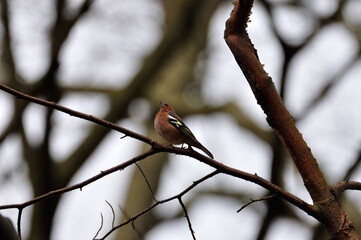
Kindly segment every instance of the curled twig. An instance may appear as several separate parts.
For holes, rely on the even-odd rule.
[[[93,239],[93,240],[97,239],[96,238],[100,232],[103,226],[103,217],[102,213],[100,213],[101,217],[101,224],[97,232],[96,233],[96,234]]]
[[[113,207],[112,206],[109,202],[105,200],[105,201],[109,206],[111,209],[113,217],[112,222],[112,229],[114,227],[115,223],[115,212]]]

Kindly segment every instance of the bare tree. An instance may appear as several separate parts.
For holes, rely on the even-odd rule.
[[[117,172],[135,167],[129,183],[124,203],[119,206],[119,214],[113,203],[108,203],[113,219],[101,218],[98,229],[87,229],[95,239],[104,239],[111,235],[117,239],[146,239],[148,233],[164,222],[183,217],[189,231],[189,238],[197,239],[197,227],[194,223],[193,209],[203,197],[217,196],[234,199],[241,203],[235,216],[245,214],[243,208],[257,206],[261,200],[266,206],[266,212],[258,215],[263,218],[254,230],[256,239],[265,239],[278,219],[291,219],[302,225],[312,229],[313,239],[359,239],[356,231],[360,225],[360,209],[347,210],[357,204],[341,192],[351,189],[361,190],[361,183],[353,179],[361,159],[359,153],[340,179],[328,179],[295,124],[309,117],[329,96],[360,58],[360,32],[356,22],[345,15],[354,1],[341,1],[335,9],[326,15],[320,15],[312,9],[313,5],[302,1],[293,1],[289,3],[277,3],[270,1],[257,2],[269,19],[269,27],[277,40],[284,55],[279,82],[279,95],[270,76],[265,70],[246,30],[253,1],[236,1],[234,9],[226,25],[225,39],[253,92],[258,103],[266,115],[269,126],[274,129],[275,135],[256,121],[236,101],[217,106],[202,98],[201,90],[208,70],[204,65],[212,51],[208,45],[209,27],[216,11],[230,5],[230,1],[214,0],[159,1],[164,14],[162,22],[163,31],[158,44],[151,53],[140,61],[138,71],[123,87],[102,85],[91,87],[91,78],[83,84],[67,84],[65,79],[66,65],[61,58],[77,28],[87,21],[93,21],[102,26],[112,28],[115,20],[124,21],[122,26],[115,25],[121,34],[127,22],[118,15],[103,19],[103,9],[116,12],[119,3],[105,3],[85,0],[75,6],[63,0],[53,1],[54,19],[49,19],[46,68],[37,79],[29,79],[20,69],[19,53],[14,21],[19,3],[1,0],[2,35],[1,50],[1,78],[0,89],[16,97],[11,99],[12,112],[1,126],[0,143],[4,147],[13,135],[21,145],[21,157],[23,161],[16,171],[21,173],[21,166],[26,166],[34,198],[20,203],[5,203],[0,206],[0,210],[17,209],[17,232],[20,237],[24,223],[23,211],[33,205],[28,239],[50,239],[55,223],[55,214],[65,193],[91,185],[95,182]],[[182,117],[202,114],[210,119],[218,113],[231,115],[237,124],[236,128],[245,130],[271,149],[269,179],[243,170],[227,163],[219,156],[213,160],[191,149],[176,148],[159,143],[152,127],[152,119],[157,109],[159,100],[168,101]],[[358,49],[345,64],[327,78],[324,85],[316,90],[313,98],[293,118],[284,105],[287,101],[286,93],[290,82],[293,62],[319,35],[322,30],[336,23],[342,25],[351,32],[358,45]],[[112,132],[121,132],[117,140],[134,139],[145,144],[141,152],[133,157],[121,160],[118,164],[107,169],[99,169],[98,173],[74,184],[71,181],[108,136]],[[166,197],[159,197],[159,188],[169,159],[173,154],[186,155],[212,168],[177,193]],[[56,132],[55,114],[59,111],[70,115],[72,120],[79,118],[89,123],[83,136],[66,156],[59,161],[51,148]],[[285,8],[292,8],[313,19],[314,27],[296,41],[280,30],[284,23],[279,21],[278,11]],[[78,111],[61,103],[73,95],[79,96],[83,94],[91,94],[87,101],[95,95],[106,99],[103,116],[95,117],[87,111]],[[213,181],[220,176],[246,180],[262,187],[262,192],[248,192],[219,188],[201,188],[208,182]],[[312,204],[287,189],[284,176],[291,170],[285,166],[291,158],[312,200]],[[26,111],[35,104],[44,106],[42,132],[35,144],[26,128]],[[152,105],[151,109],[141,124],[147,129],[145,134],[140,134],[118,123],[142,112],[142,107]],[[141,49],[145,42],[141,37],[141,27],[133,23],[129,28],[135,31],[130,43],[136,49]],[[179,210],[167,217],[159,215],[155,210],[166,206],[169,202],[177,202]],[[310,218],[316,219],[319,224],[310,224],[298,216],[296,208],[308,214]],[[102,49],[99,44],[94,52],[97,66],[107,48]],[[3,179],[14,178],[11,169],[1,173]],[[141,2],[139,6],[128,11],[133,17],[145,2]],[[212,128],[213,132],[208,135],[214,138],[217,130]],[[8,226],[8,221],[0,221],[1,226]],[[231,156],[239,159],[235,152]],[[93,208],[88,211],[100,212]]]

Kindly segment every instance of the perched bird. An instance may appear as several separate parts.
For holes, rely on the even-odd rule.
[[[189,147],[193,146],[200,149],[204,152],[211,158],[213,159],[212,153],[208,150],[196,139],[194,135],[191,131],[185,124],[182,119],[178,116],[173,108],[167,104],[160,102],[160,111],[156,114],[154,122],[154,126],[158,134],[165,140],[172,144],[182,144],[186,143]]]

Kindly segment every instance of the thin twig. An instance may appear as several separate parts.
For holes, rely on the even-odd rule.
[[[138,168],[143,176],[150,191],[152,195],[154,201],[157,202],[157,200],[154,193],[148,180],[145,174],[139,165],[140,164],[135,163],[135,164]]]
[[[255,199],[250,199],[250,202],[249,202],[243,206],[238,210],[237,209],[237,213],[238,213],[243,210],[243,209],[256,202],[267,200],[276,196],[276,194],[272,194],[274,195],[267,196],[259,199],[253,200]]]
[[[196,240],[195,233],[192,227],[192,226],[187,210],[183,202],[181,197],[178,198],[178,199],[181,206],[182,206],[183,210],[184,213],[187,220],[190,231],[192,236],[194,240]]]
[[[174,196],[157,202],[145,209],[140,212],[122,223],[116,226],[107,232],[100,240],[102,240],[108,237],[111,233],[120,228],[132,222],[133,223],[138,218],[151,210],[159,205],[178,199],[187,193],[199,184],[212,177],[220,173],[217,169],[211,173],[195,181],[187,188],[178,194]]]
[[[103,217],[102,213],[100,213],[101,217],[101,223],[100,227],[96,233],[96,234],[93,238],[93,240],[95,240],[101,230],[103,226]]]

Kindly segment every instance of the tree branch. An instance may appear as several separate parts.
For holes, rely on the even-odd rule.
[[[91,115],[85,114],[71,109],[60,105],[53,102],[51,102],[38,98],[25,94],[0,83],[0,88],[6,92],[15,96],[18,98],[26,100],[40,105],[66,113],[72,116],[86,120],[111,129],[115,130],[133,138],[152,145],[154,141],[140,134],[134,132],[110,122],[97,118]]]
[[[346,190],[361,190],[361,182],[351,181],[342,181],[338,183],[337,183],[333,189],[333,193],[337,196],[341,195],[339,194]]]
[[[25,94],[8,87],[0,83],[0,89],[1,89],[19,98],[23,99],[51,108],[61,111],[75,117],[81,118],[105,127],[110,128],[131,137],[152,145],[152,149],[124,163],[109,169],[81,183],[65,188],[50,192],[25,203],[21,204],[13,204],[0,206],[0,209],[11,208],[19,208],[33,204],[45,198],[61,193],[70,191],[74,189],[80,188],[100,178],[113,172],[128,166],[142,159],[159,152],[165,152],[185,155],[196,159],[203,163],[208,165],[216,169],[221,173],[223,173],[252,182],[267,189],[316,218],[318,218],[317,209],[278,186],[255,174],[251,174],[225,165],[219,162],[201,154],[195,151],[190,148],[186,149],[178,148],[161,144],[147,137],[124,128],[112,123],[65,107],[58,104],[54,103],[31,96]]]
[[[237,1],[234,9],[231,14],[230,18],[227,22],[225,33],[225,38],[228,45],[234,55],[236,60],[247,79],[259,104],[262,108],[267,116],[267,120],[270,126],[274,129],[281,140],[288,150],[292,157],[314,202],[321,201],[330,197],[328,186],[312,154],[310,149],[305,142],[295,125],[292,115],[290,115],[279,96],[272,80],[265,71],[251,42],[246,31],[247,22],[253,1],[244,1]]]
[[[55,190],[45,194],[37,197],[29,201],[23,202],[25,203],[16,204],[0,205],[0,210],[5,209],[15,208],[22,209],[28,206],[36,203],[46,198],[48,198],[59,194],[68,192],[73,190],[78,189],[82,190],[82,188],[89,184],[114,172],[125,169],[127,167],[158,152],[159,151],[153,150],[155,149],[151,149],[146,152],[135,157],[127,161],[116,166],[103,171],[100,173],[86,180],[74,185],[67,187]]]
[[[267,116],[267,121],[274,130],[287,149],[291,156],[315,205],[317,205],[319,212],[316,217],[320,222],[324,224],[328,232],[332,238],[343,239],[359,239],[350,220],[331,192],[327,183],[309,147],[308,147],[301,134],[296,127],[292,116],[285,107],[277,91],[271,78],[265,70],[260,62],[256,51],[250,39],[246,30],[247,24],[253,3],[253,0],[237,0],[230,17],[227,21],[224,36],[226,42],[233,54],[237,63],[243,72],[259,104]]]
[[[0,206],[0,210],[2,209],[15,208],[22,209],[32,204],[34,204],[46,198],[59,194],[71,191],[75,189],[80,189],[85,186],[113,172],[117,171],[137,162],[149,156],[159,152],[165,152],[179,154],[189,156],[217,169],[214,173],[223,173],[255,183],[269,190],[294,205],[298,207],[307,213],[317,218],[319,217],[317,209],[295,196],[284,190],[278,186],[260,177],[255,174],[251,174],[225,165],[219,162],[209,158],[191,149],[185,149],[168,146],[161,144],[140,134],[136,133],[112,123],[62,106],[55,103],[51,102],[27,95],[1,84],[0,83],[0,88],[9,93],[19,98],[38,104],[61,111],[75,117],[87,120],[97,124],[120,132],[126,135],[149,144],[153,147],[148,151],[126,162],[102,172],[101,173],[78,184],[68,187],[59,189],[37,197],[32,200],[19,204],[12,204]],[[151,209],[144,209],[145,212],[151,210]],[[191,189],[186,189],[185,192],[189,191]]]

